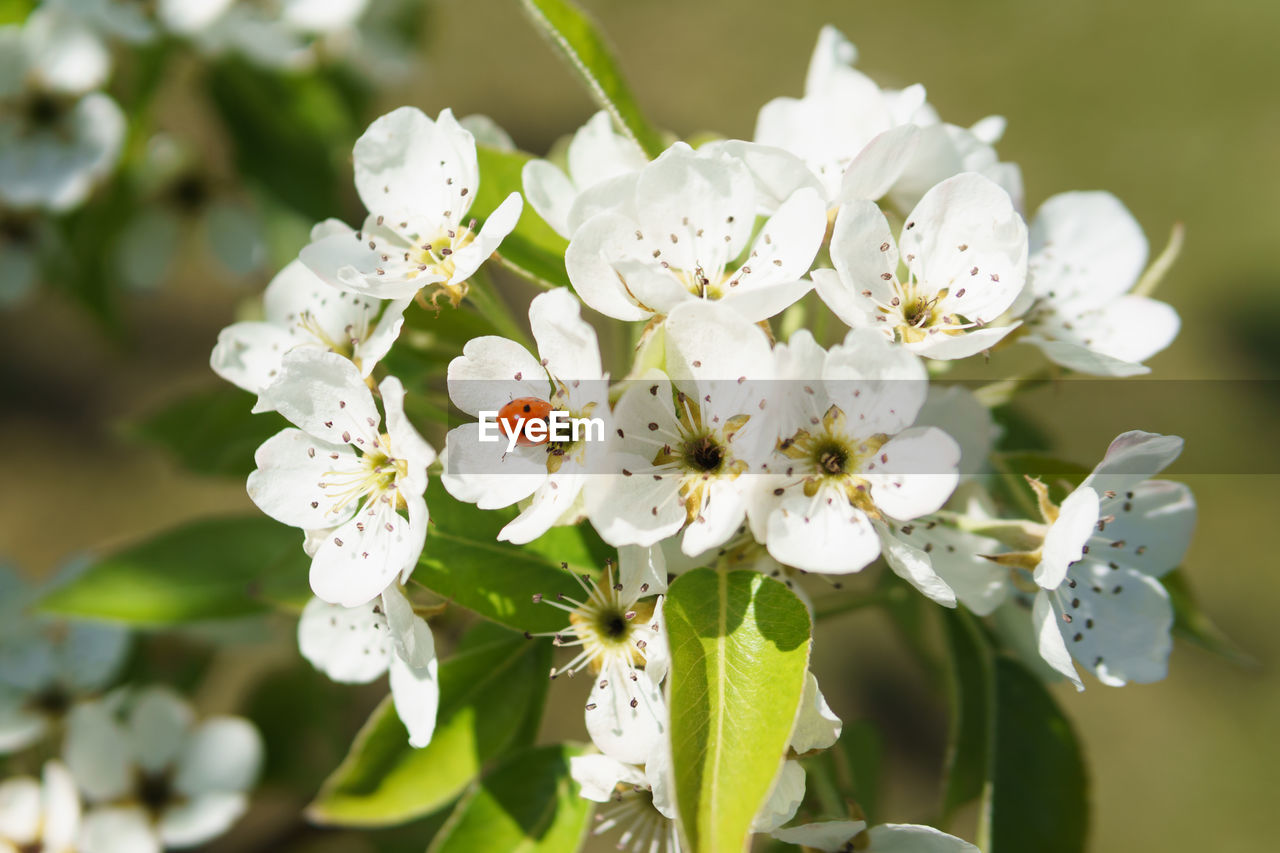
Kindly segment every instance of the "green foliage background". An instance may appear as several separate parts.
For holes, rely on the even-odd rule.
[[[1280,5],[1265,0],[1081,2],[925,0],[897,3],[737,0],[595,0],[586,3],[614,42],[637,99],[654,122],[686,136],[705,129],[749,137],[757,108],[772,96],[800,93],[805,65],[820,23],[834,22],[859,45],[859,66],[887,84],[923,82],[945,118],[963,124],[996,112],[1010,119],[1000,154],[1023,165],[1031,209],[1050,194],[1069,189],[1109,189],[1133,209],[1157,251],[1174,219],[1186,222],[1187,248],[1159,293],[1183,314],[1184,332],[1172,349],[1152,360],[1156,381],[1182,380],[1161,393],[1106,394],[1101,409],[1054,405],[1053,389],[1037,392],[1022,408],[1072,460],[1091,465],[1112,435],[1134,427],[1186,435],[1187,455],[1172,472],[1196,490],[1201,519],[1185,572],[1205,607],[1261,664],[1240,668],[1183,643],[1175,648],[1169,679],[1153,687],[1054,689],[1085,747],[1092,778],[1093,850],[1253,852],[1267,847],[1280,752],[1272,727],[1280,712],[1280,632],[1274,627],[1280,592],[1272,539],[1280,456],[1275,450],[1280,306]],[[50,288],[20,310],[0,315],[0,446],[7,448],[0,488],[0,552],[35,574],[45,574],[76,550],[120,545],[188,519],[218,513],[254,513],[240,482],[186,473],[171,456],[136,442],[135,416],[202,388],[218,388],[206,365],[209,348],[243,296],[193,262],[165,290],[121,303],[119,336],[106,336],[86,313]],[[374,109],[353,129],[334,119],[334,104],[296,92],[319,132],[355,135],[378,111],[403,103],[489,114],[526,150],[542,152],[594,110],[584,93],[522,17],[514,0],[444,0],[431,5],[423,47],[427,66],[418,79],[376,93]],[[947,731],[946,699],[881,614],[859,610],[822,623],[813,648],[814,665],[834,709],[849,723],[871,720],[884,735],[879,812],[900,820],[929,819],[937,810]],[[263,668],[284,668],[297,658],[284,629],[274,658],[234,646],[214,660],[196,699],[209,711],[237,707],[245,698],[269,737],[302,719],[313,749],[273,759],[272,777],[308,793],[335,764],[375,701],[296,671],[266,692],[249,688]],[[296,830],[288,817],[296,802],[267,803],[216,849],[309,851],[420,850],[424,828],[360,836]],[[154,108],[158,123],[199,136],[215,103],[247,89],[231,72],[215,79],[177,72],[164,82]],[[307,215],[356,215],[348,165],[307,149],[317,182],[292,202]],[[582,738],[579,690],[555,683],[540,739]],[[297,215],[278,213],[271,218],[274,261],[283,264],[306,234]],[[203,153],[225,171],[246,168],[226,139],[211,131]],[[268,186],[278,177],[259,162],[248,173]],[[511,302],[523,306],[532,292],[512,284]],[[226,463],[212,451],[202,470],[218,471]],[[962,835],[975,820],[961,813]]]

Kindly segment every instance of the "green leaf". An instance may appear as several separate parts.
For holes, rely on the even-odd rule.
[[[428,848],[428,853],[473,853],[477,851],[500,851],[514,853],[572,853],[578,849],[586,832],[592,803],[578,795],[569,773],[569,760],[582,751],[562,744],[536,748],[515,755],[496,768],[460,802],[444,827]]]
[[[676,801],[689,853],[741,852],[747,842],[753,818],[769,792],[787,750],[803,690],[810,646],[810,617],[803,603],[784,585],[757,572],[701,569],[681,575],[669,588],[665,610],[671,653],[669,692]]]
[[[181,397],[129,427],[127,431],[136,438],[162,447],[171,452],[185,469],[199,474],[245,477],[254,469],[254,453],[263,442],[290,424],[277,413],[252,414],[255,396],[229,384]]]
[[[322,824],[369,827],[399,824],[434,812],[455,800],[478,775],[487,761],[513,748],[522,748],[532,741],[546,693],[551,657],[551,643],[526,640],[523,636],[482,623],[467,635],[458,653],[439,667],[441,702],[432,743],[418,750],[409,746],[407,731],[397,716],[389,696],[377,707],[357,736],[346,758],[325,782],[307,812],[310,819]]]
[[[958,608],[944,612],[942,616],[950,663],[948,690],[951,710],[942,812],[944,820],[950,817],[959,806],[981,796],[985,787],[991,743],[991,724],[993,719],[994,687],[992,651],[981,627],[967,610]]]
[[[340,213],[340,190],[349,183],[340,177],[338,143],[350,140],[355,130],[346,94],[319,75],[285,76],[257,69],[241,59],[226,59],[210,68],[206,88],[230,135],[238,169],[286,204],[315,221]]]
[[[665,148],[662,136],[644,118],[620,70],[611,50],[594,23],[577,4],[567,0],[521,0],[522,5],[536,26],[551,42],[555,49],[581,79],[595,102],[610,113],[618,127],[641,147],[650,158],[656,158]]]
[[[1032,850],[1042,853],[1081,853],[1085,850],[1089,810],[1086,770],[1077,738],[1067,720],[1039,679],[1021,664],[1003,656],[994,660],[995,707],[988,793],[979,832],[979,847],[986,853],[1021,853]]]
[[[1201,609],[1190,586],[1184,570],[1177,569],[1158,579],[1169,593],[1174,609],[1175,619],[1173,631],[1176,636],[1243,667],[1257,667],[1258,661],[1238,645]]]
[[[424,552],[412,577],[435,593],[490,620],[520,631],[539,633],[560,630],[568,623],[565,614],[556,608],[532,601],[536,593],[552,598],[559,592],[577,598],[582,590],[561,564],[566,563],[577,572],[597,573],[603,564],[598,547],[584,526],[556,527],[525,547],[497,541],[498,532],[517,512],[512,508],[497,511],[483,510],[456,500],[441,488],[437,479],[432,479],[427,498],[431,513],[431,524]]]
[[[545,222],[529,204],[525,203],[520,219],[516,227],[503,241],[497,252],[500,262],[514,272],[544,287],[570,286],[563,257],[569,243]],[[513,192],[523,192],[522,168],[533,156],[522,152],[500,150],[477,144],[477,154],[481,179],[471,211],[477,217],[486,218]]]
[[[301,532],[260,516],[245,518],[207,519],[183,525],[96,562],[70,584],[57,588],[39,604],[41,610],[59,615],[124,622],[142,626],[171,626],[194,621],[242,617],[274,609],[273,602],[304,603],[308,595],[308,558],[303,550]]]

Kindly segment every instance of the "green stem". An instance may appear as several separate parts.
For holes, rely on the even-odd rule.
[[[491,322],[498,333],[523,345],[532,352],[536,352],[536,348],[517,317],[501,297],[489,276],[481,270],[471,276],[468,297],[473,305],[485,318]]]

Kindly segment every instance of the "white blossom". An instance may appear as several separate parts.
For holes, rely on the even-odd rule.
[[[78,706],[69,717],[63,756],[87,803],[78,849],[84,853],[156,853],[166,847],[193,847],[223,834],[244,812],[262,762],[263,744],[258,730],[247,720],[237,717],[212,717],[197,723],[190,705],[166,687],[149,687],[129,693],[118,692],[98,701]]]
[[[1183,484],[1150,479],[1179,456],[1183,442],[1179,437],[1132,431],[1115,438],[1102,461],[1081,484],[1057,506],[1050,502],[1045,487],[1036,484],[1044,521],[1041,545],[1036,551],[999,555],[1001,563],[1032,572],[1038,588],[1032,606],[1032,619],[1040,654],[1047,663],[1083,690],[1073,659],[1108,686],[1158,681],[1166,675],[1174,612],[1167,592],[1157,579],[1178,566],[1190,542],[1196,510],[1190,490]]]
[[[866,822],[861,820],[838,820],[811,823],[772,831],[773,837],[784,842],[827,853],[839,853],[852,849],[874,853],[979,853],[978,848],[967,842],[928,826],[904,824],[883,824],[868,828]]]
[[[75,853],[80,822],[81,804],[74,780],[62,762],[52,760],[44,765],[41,781],[27,776],[11,778],[0,782],[0,853]]]
[[[779,370],[795,393],[787,408],[797,419],[784,429],[782,441],[753,492],[749,517],[754,535],[780,563],[808,571],[839,574],[859,571],[883,553],[890,567],[932,599],[949,607],[955,604],[955,593],[933,570],[926,555],[893,532],[891,526],[937,511],[956,488],[959,449],[954,440],[936,427],[912,427],[926,396],[926,374],[920,361],[871,329],[852,330],[843,343],[824,353],[807,332],[796,333],[787,347],[778,347]]]
[[[1129,292],[1136,284],[1147,261],[1148,245],[1140,226],[1117,198],[1104,192],[1073,192],[1053,196],[1042,205],[1031,225],[1027,291],[1014,311],[1022,316],[1026,335],[1021,339],[1038,347],[1055,363],[1081,372],[1109,376],[1127,376],[1150,372],[1141,362],[1167,347],[1179,332],[1180,320],[1174,309],[1165,303]]]
[[[984,177],[968,172],[946,180],[930,189],[906,218],[900,238],[895,242],[884,214],[869,200],[845,203],[837,218],[831,242],[831,256],[836,271],[818,270],[812,274],[818,294],[840,319],[853,328],[869,327],[920,355],[936,359],[960,359],[991,347],[1014,328],[988,325],[1008,309],[1022,290],[1026,278],[1027,256],[1027,229],[1005,191]],[[905,263],[905,276],[900,272],[899,263]]]
[[[786,199],[753,239],[758,203],[753,176],[743,162],[722,151],[696,151],[679,142],[641,170],[602,185],[608,191],[592,195],[597,211],[574,230],[565,258],[569,279],[584,302],[599,312],[621,320],[637,321],[668,314],[683,302],[720,299],[752,323],[769,318],[802,297],[812,287],[805,277],[826,232],[824,203],[813,189],[800,189]]]
[[[386,588],[379,599],[351,608],[329,604],[316,597],[307,604],[297,627],[300,653],[317,668],[335,681],[343,683],[369,683],[389,671],[394,708],[409,733],[409,743],[417,749],[429,744],[433,735],[439,702],[438,666],[432,633],[425,620],[416,614],[401,588],[395,585]]]
[[[643,151],[635,141],[617,132],[609,113],[602,110],[596,114],[573,135],[566,152],[566,168],[562,169],[548,160],[533,159],[523,166],[522,179],[525,196],[537,212],[553,229],[566,238],[570,238],[582,222],[584,209],[588,212],[593,208],[589,200],[582,205],[575,204],[589,189],[607,196],[611,188],[602,185],[642,169],[648,161]]]
[[[471,339],[448,367],[448,389],[454,405],[471,416],[480,417],[482,412],[500,412],[515,400],[537,401],[551,412],[562,412],[566,418],[599,419],[603,436],[588,431],[567,441],[551,440],[513,445],[502,423],[488,425],[497,440],[483,440],[481,423],[466,423],[448,432],[441,484],[456,498],[490,510],[521,502],[522,512],[499,532],[499,539],[520,543],[532,541],[556,524],[576,523],[584,513],[580,495],[588,480],[599,473],[611,433],[607,377],[603,370],[595,331],[580,315],[580,305],[571,292],[562,288],[537,295],[530,304],[529,319],[538,350],[537,358],[517,342],[493,335]]]
[[[279,521],[313,533],[314,550],[310,576],[312,591],[324,601],[353,608],[374,599],[398,578],[408,579],[424,546],[428,516],[424,493],[427,482],[426,468],[436,458],[433,450],[417,433],[404,414],[404,390],[398,378],[388,377],[378,386],[386,414],[386,433],[380,432],[381,419],[370,391],[353,363],[337,353],[308,347],[287,352],[278,379],[262,392],[260,406],[277,410],[298,427],[285,429],[263,444],[254,456],[257,468],[248,478],[248,494],[264,512]]]
[[[455,306],[466,294],[468,277],[494,252],[519,219],[522,203],[519,193],[512,193],[489,217],[480,230],[467,216],[481,180],[473,136],[455,120],[450,110],[444,110],[434,122],[417,108],[402,107],[374,121],[354,146],[356,188],[369,214],[360,230],[348,235],[333,234],[316,240],[301,251],[301,260],[332,286],[382,299],[412,298],[424,288],[433,288],[432,300],[445,294]]]
[[[76,563],[63,570],[50,584],[40,587],[28,586],[15,572],[0,564],[0,756],[31,745],[55,728],[74,701],[95,694],[109,684],[123,664],[129,648],[128,633],[118,626],[85,622],[61,622],[45,617],[28,615],[28,608],[51,589],[72,580],[88,563]]]
[[[591,477],[586,494],[588,517],[603,539],[611,544],[651,545],[683,531],[681,546],[686,555],[698,554],[727,541],[743,523],[753,476],[748,473],[766,459],[778,435],[763,405],[774,370],[769,343],[762,330],[735,312],[700,299],[678,306],[664,322],[667,374],[656,370],[629,382],[613,412],[618,438],[609,473]]]
[[[110,70],[110,57],[104,42],[77,17],[59,6],[45,6],[31,13],[24,24],[0,27],[0,203],[16,208],[42,208],[61,213],[78,206],[110,171],[119,157],[126,129],[123,113],[115,102],[97,89],[105,83]]]
[[[311,347],[348,357],[359,369],[362,377],[368,377],[399,335],[408,299],[383,301],[356,294],[336,292],[296,259],[275,276],[263,295],[263,320],[238,322],[222,330],[211,356],[212,369],[225,379],[253,393],[262,393],[279,375],[285,353],[299,347]],[[339,223],[322,223],[316,230],[350,231]]]

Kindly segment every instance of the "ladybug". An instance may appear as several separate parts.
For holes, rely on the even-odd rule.
[[[549,402],[535,397],[522,397],[514,399],[502,407],[498,413],[498,421],[503,431],[508,437],[518,434],[516,446],[529,446],[547,443],[550,439],[546,436],[540,440],[532,440],[525,434],[523,421],[538,420],[546,422],[553,408]]]

